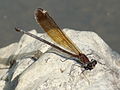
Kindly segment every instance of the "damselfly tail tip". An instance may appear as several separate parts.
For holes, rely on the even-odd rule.
[[[18,32],[22,31],[21,30],[20,28],[16,27],[15,26],[15,30]]]
[[[15,27],[15,30],[18,32],[24,33],[26,32],[21,29],[17,27]]]

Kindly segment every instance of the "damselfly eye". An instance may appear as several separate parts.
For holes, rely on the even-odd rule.
[[[95,66],[97,63],[97,61],[95,60],[93,60],[84,66],[85,70],[92,70]]]
[[[97,63],[97,62],[98,61],[94,60],[91,62],[94,67]]]

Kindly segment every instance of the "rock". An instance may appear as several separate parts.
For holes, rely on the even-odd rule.
[[[19,43],[14,43],[10,45],[0,49],[0,66],[5,65],[5,66],[10,64],[8,62],[10,61],[8,61],[10,57],[10,56],[14,55],[15,52],[17,48],[18,44]],[[2,68],[1,66],[0,68]],[[6,52],[7,52],[7,53],[6,54]]]
[[[70,58],[73,58],[68,55],[67,57],[64,53],[62,57],[60,52],[58,52],[58,54],[54,53],[52,53],[56,51],[49,46],[33,38],[26,35],[23,35],[23,36],[18,44],[16,51],[14,53],[14,57],[11,58],[11,60],[15,60],[16,61],[13,65],[8,71],[5,75],[5,79],[0,80],[3,81],[1,89],[3,88],[6,90],[119,90],[120,88],[120,55],[116,52],[111,49],[96,33],[87,31],[77,31],[70,29],[64,29],[64,30],[71,40],[79,47],[81,51],[87,55],[90,60],[93,59],[97,60],[99,62],[92,71],[85,71],[83,75],[81,72],[81,69],[75,61]],[[45,34],[38,34],[34,29],[30,32],[33,33],[51,42],[53,41]],[[72,65],[76,63],[76,65]]]
[[[9,68],[11,59],[10,61],[10,59],[14,54],[17,48],[18,44],[19,43],[14,43],[10,45],[0,49],[0,74],[1,72],[0,76],[2,76],[2,73],[5,73]]]
[[[19,43],[14,43],[10,45],[0,49],[0,77],[4,77],[9,69],[10,63],[10,56],[11,58],[14,54],[17,48],[18,44]],[[1,80],[0,83],[0,90],[3,90],[4,87],[6,82],[3,80]]]

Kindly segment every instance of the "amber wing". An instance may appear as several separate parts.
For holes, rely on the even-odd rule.
[[[83,53],[78,49],[77,45],[76,47],[75,45],[66,35],[58,26],[54,21],[49,15],[50,14],[46,13],[48,12],[40,8],[38,8],[35,12],[35,17],[39,25],[40,23],[41,26],[49,36],[50,37],[58,44],[67,49],[73,52],[78,55],[81,53]]]

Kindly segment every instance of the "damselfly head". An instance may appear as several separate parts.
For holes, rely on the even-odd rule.
[[[92,59],[93,60],[89,62],[85,65],[84,66],[85,70],[90,70],[94,69],[94,68],[97,63],[97,61]]]

